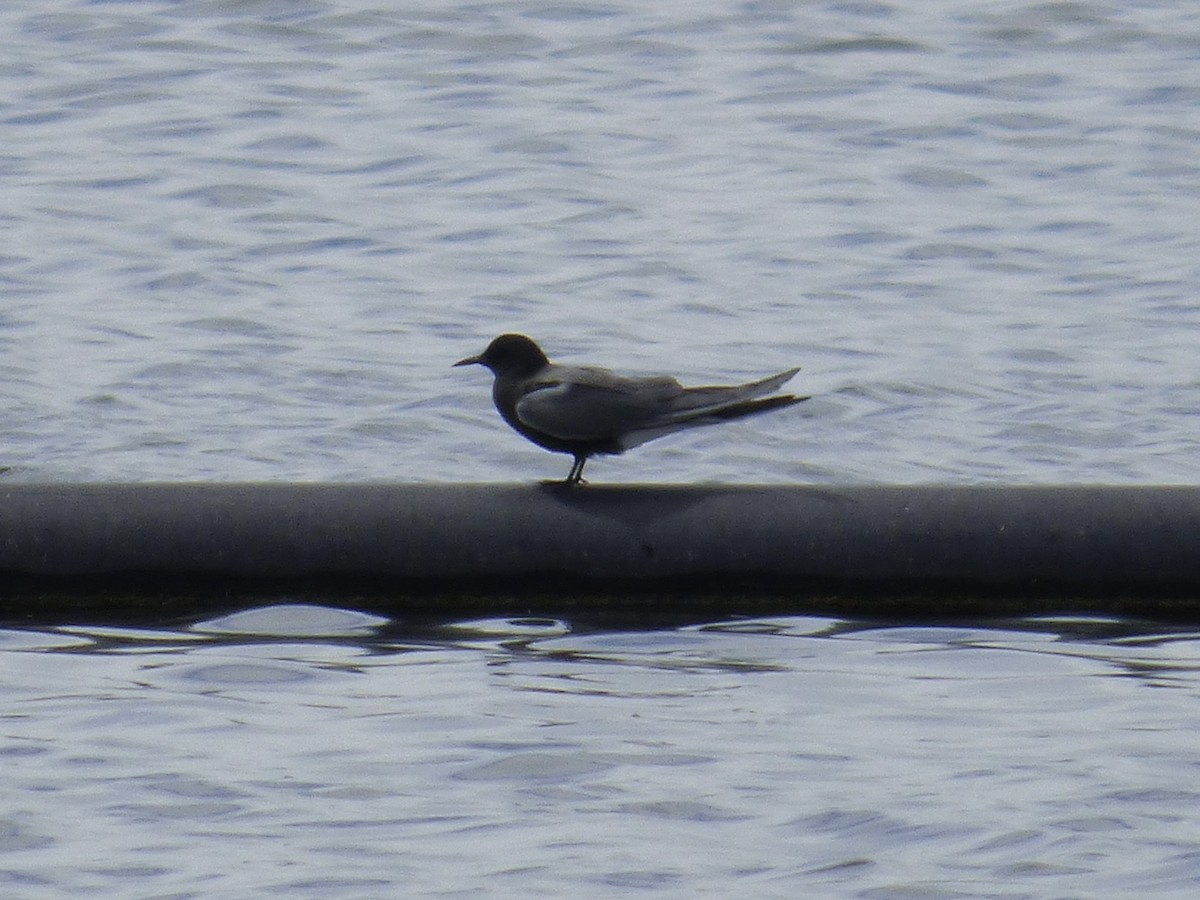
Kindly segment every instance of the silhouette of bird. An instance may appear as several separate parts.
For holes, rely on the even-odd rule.
[[[574,461],[564,485],[580,484],[586,459],[595,454],[620,454],[647,441],[688,428],[719,423],[789,406],[810,398],[791,395],[770,396],[799,371],[798,367],[742,385],[685,388],[671,376],[625,377],[599,367],[553,364],[533,339],[521,334],[504,334],[494,339],[482,353],[459,360],[453,366],[482,365],[494,373],[493,400],[502,418],[521,435],[548,450],[572,454]]]

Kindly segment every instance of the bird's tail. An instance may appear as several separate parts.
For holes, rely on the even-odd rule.
[[[711,418],[718,421],[727,421],[796,404],[808,400],[810,396],[779,395],[773,397],[751,400],[719,407],[704,414],[704,417]]]

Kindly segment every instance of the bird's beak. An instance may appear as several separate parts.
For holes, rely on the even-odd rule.
[[[454,363],[452,367],[456,367],[475,364],[482,364],[481,356],[477,355],[465,358]]]

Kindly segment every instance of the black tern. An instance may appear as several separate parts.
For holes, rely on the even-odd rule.
[[[570,453],[575,459],[564,484],[580,484],[585,461],[594,454],[620,454],[643,443],[683,429],[727,421],[792,405],[810,398],[791,395],[769,396],[800,371],[794,368],[760,380],[739,385],[684,388],[673,376],[623,377],[603,368],[552,364],[534,340],[519,334],[503,334],[493,340],[483,353],[460,360],[454,366],[481,364],[494,373],[493,400],[502,418],[521,435],[550,451]]]

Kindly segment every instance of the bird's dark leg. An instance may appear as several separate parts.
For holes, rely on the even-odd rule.
[[[569,485],[578,485],[582,480],[582,471],[587,458],[586,456],[575,455],[573,464],[564,484]]]

